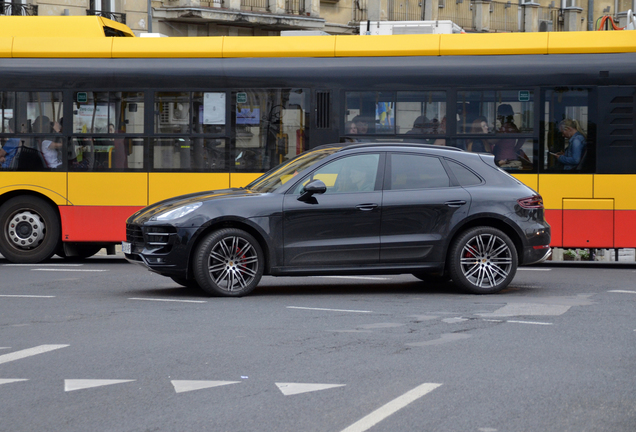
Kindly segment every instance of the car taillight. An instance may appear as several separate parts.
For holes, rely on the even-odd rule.
[[[523,208],[530,209],[544,208],[543,204],[543,200],[541,196],[539,195],[532,195],[534,196],[522,198],[517,200],[518,204]]]

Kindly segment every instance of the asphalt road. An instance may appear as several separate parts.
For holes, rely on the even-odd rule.
[[[428,285],[408,275],[367,277],[266,278],[251,296],[238,299],[211,298],[118,259],[100,257],[75,264],[56,259],[42,265],[13,265],[0,259],[0,431],[345,431],[460,431],[479,432],[528,431],[635,431],[636,422],[636,266],[541,267],[522,269],[506,292],[488,296],[467,295],[447,285]]]

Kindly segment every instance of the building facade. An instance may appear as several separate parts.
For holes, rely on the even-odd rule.
[[[100,15],[126,24],[137,34],[151,32],[171,36],[258,36],[279,35],[282,31],[299,30],[320,31],[332,34],[357,34],[365,21],[387,21],[451,20],[468,32],[594,31],[602,21],[606,27],[625,27],[628,17],[628,10],[635,10],[636,0],[418,0],[119,0],[0,0],[0,15]]]

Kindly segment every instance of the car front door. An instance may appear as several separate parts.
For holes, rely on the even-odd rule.
[[[452,227],[467,215],[471,199],[469,193],[460,186],[454,186],[440,158],[427,155],[395,152],[388,155],[386,163],[382,212],[380,261],[384,263],[407,264],[422,262],[443,262],[443,246]]]
[[[327,163],[303,179],[285,195],[283,206],[283,241],[285,266],[296,267],[323,267],[374,264],[379,263],[379,253],[382,191],[383,153],[378,152],[346,156]],[[326,192],[314,195],[305,201],[298,200],[303,191],[303,186],[312,180],[321,179],[327,187]]]

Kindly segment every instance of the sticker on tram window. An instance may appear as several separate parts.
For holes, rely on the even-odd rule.
[[[240,92],[236,94],[236,102],[239,104],[243,104],[247,103],[247,93],[243,92]]]
[[[220,125],[225,124],[226,116],[225,93],[213,93],[209,92],[204,94],[203,113],[198,117],[203,119],[203,123],[209,125]]]
[[[77,92],[76,95],[77,100],[75,100],[79,103],[85,103],[88,101],[88,97],[87,92]]]
[[[525,90],[523,91],[519,91],[518,94],[518,100],[521,102],[526,102],[530,101],[530,91]]]

